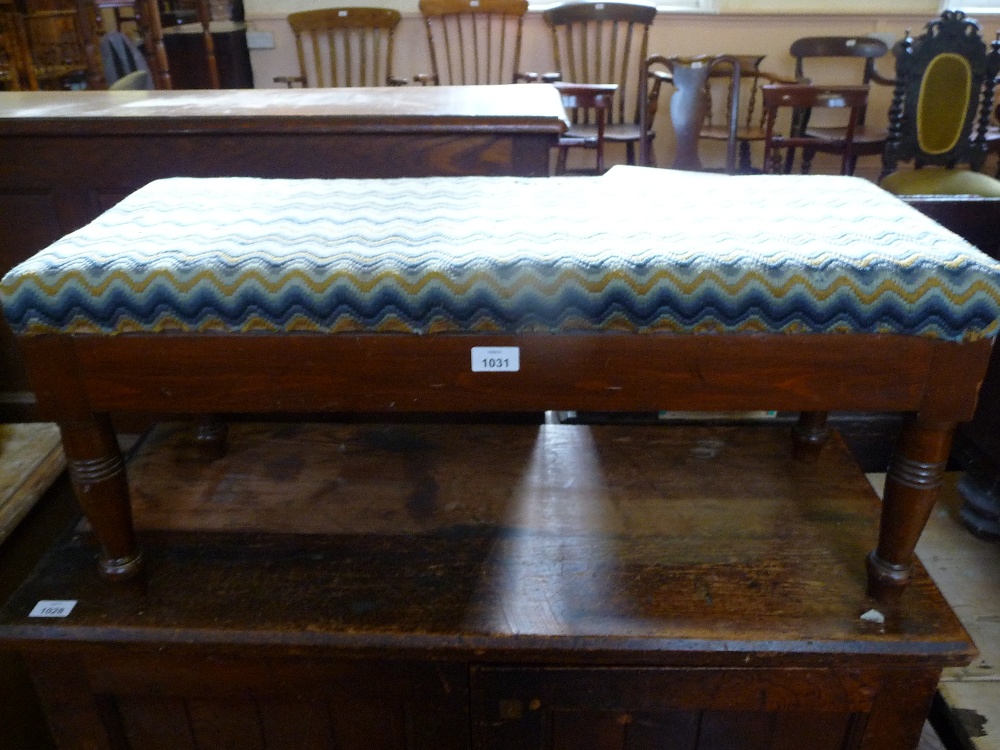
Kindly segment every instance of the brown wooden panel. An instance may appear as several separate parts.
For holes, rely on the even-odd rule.
[[[105,189],[98,192],[94,195],[94,201],[101,212],[105,211],[114,206],[128,195],[130,191],[124,190],[109,190]]]
[[[783,712],[775,716],[771,739],[770,750],[843,750],[851,746],[855,724],[858,720],[859,714],[803,712]]]
[[[237,747],[241,750],[264,750],[264,739],[255,700],[249,699],[209,699],[201,698],[188,701],[188,713],[196,748],[200,750],[226,750]]]
[[[168,28],[163,38],[168,60],[173,90],[214,88],[211,81],[204,40],[201,34],[172,31]],[[219,77],[220,89],[254,89],[254,84],[245,29],[239,29],[234,31],[213,32],[212,36]]]
[[[130,695],[118,695],[115,700],[122,726],[130,747],[136,750],[195,750],[196,746],[191,730],[186,701],[176,698],[160,698]]]
[[[409,747],[406,729],[406,714],[404,705],[389,696],[366,700],[342,700],[331,706],[338,748],[346,750],[405,750]]]
[[[147,744],[146,737],[156,733],[157,724],[163,722],[166,739],[148,741],[168,743],[172,733],[178,733],[178,748],[187,736],[195,748],[254,747],[336,748],[343,750],[458,750],[464,747],[468,728],[465,670],[462,665],[425,663],[402,660],[341,659],[259,659],[224,657],[206,658],[198,656],[174,659],[157,654],[132,654],[128,656],[94,655],[86,659],[91,689],[115,694],[122,708],[123,722],[135,750],[148,747],[157,750],[170,744]]]
[[[47,716],[52,736],[58,747],[76,750],[119,750],[121,743],[120,731],[116,733],[117,724],[99,699],[91,690],[79,659],[70,654],[53,655],[33,654],[25,654],[31,674]]]
[[[859,736],[852,733],[852,714],[799,713],[740,711],[694,711],[633,714],[626,712],[563,709],[548,712],[531,708],[517,720],[516,712],[511,713],[507,722],[491,725],[482,743],[482,747],[500,750],[511,748],[534,748],[538,750],[575,750],[579,748],[592,748],[596,750],[794,750],[852,750],[858,747]]]
[[[60,238],[66,232],[60,223],[57,211],[55,193],[56,185],[42,183],[38,190],[19,189],[0,184],[0,274],[5,272],[40,249]]]
[[[902,200],[961,236],[979,249],[993,257],[1000,257],[1000,199],[968,195],[956,196],[924,196],[899,196]]]
[[[734,669],[554,668],[535,669],[482,667],[474,671],[475,681],[482,691],[488,716],[500,716],[514,702],[549,710],[572,709],[576,711],[598,709],[623,712],[695,710],[699,709],[741,712],[813,711],[842,714],[870,710],[881,677],[877,672],[841,670],[800,670]]]
[[[928,715],[941,673],[928,670],[913,669],[909,670],[886,670],[883,676],[883,683],[872,712],[867,721],[860,746],[861,750],[878,750],[882,748],[912,748],[917,746],[922,730],[924,720]]]
[[[625,728],[631,717],[626,714],[604,711],[573,711],[555,710],[549,716],[552,750],[577,750],[584,747],[603,748],[619,750],[625,748]]]
[[[662,409],[913,410],[921,407],[934,356],[977,354],[984,370],[990,344],[958,346],[912,337],[872,336],[676,336],[656,335],[472,336],[339,335],[163,336],[81,336],[73,338],[86,395],[94,410],[135,410],[176,412],[307,411],[418,411],[657,410]],[[512,373],[471,373],[470,350],[475,345],[521,346],[521,371]],[[62,362],[46,361],[40,355],[32,378],[41,404],[48,402],[52,392],[45,381]],[[51,337],[39,335],[23,343],[41,349]],[[970,364],[962,374],[972,380],[981,374]],[[969,389],[953,388],[944,395],[975,393]]]
[[[631,715],[631,721],[626,728],[626,750],[695,750],[697,741],[700,715],[696,711],[665,711],[656,713],[644,712],[636,712]]]
[[[697,750],[771,750],[772,730],[775,716],[765,713],[750,711],[705,711],[701,718]]]
[[[334,733],[329,708],[326,702],[321,700],[306,700],[278,699],[258,701],[258,708],[265,745],[270,750],[326,750],[334,746],[332,740]]]
[[[43,138],[16,136],[5,138],[6,153],[0,157],[5,192],[16,195],[32,191],[59,191],[61,211],[72,206],[75,225],[63,225],[60,232],[46,242],[32,242],[24,258],[99,214],[101,207],[91,201],[92,193],[131,192],[154,180],[168,177],[355,178],[497,175],[545,176],[548,168],[547,155],[552,138],[545,135],[515,135],[485,131],[465,134],[364,132],[333,134],[294,133],[282,134],[254,132],[252,125],[229,133],[207,133],[195,124],[190,132],[171,134],[144,133],[80,137],[59,134]]]
[[[423,701],[429,705],[448,700],[451,693],[460,690],[465,681],[463,670],[454,665],[428,663],[398,659],[391,661],[365,659],[321,660],[279,660],[261,657],[254,659],[228,657],[171,659],[154,654],[138,653],[119,658],[109,655],[87,657],[89,682],[99,691],[182,697],[200,695],[237,698],[248,695],[271,698],[300,694],[316,700],[331,696],[344,701],[359,697],[376,697],[404,701]],[[203,676],[213,674],[212,682],[206,683]]]

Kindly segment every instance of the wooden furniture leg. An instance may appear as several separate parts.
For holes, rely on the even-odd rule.
[[[226,455],[227,445],[228,423],[218,415],[208,415],[200,418],[197,422],[195,432],[195,443],[201,456],[206,460],[211,461],[221,458]]]
[[[808,460],[816,458],[819,452],[829,437],[829,431],[827,427],[828,412],[802,412],[793,431],[793,455],[798,459]]]
[[[211,15],[208,0],[199,0],[198,5],[198,17],[202,27],[202,35],[206,58],[210,87],[215,90],[220,88],[220,78],[215,50],[214,43],[210,28],[211,20]]]
[[[868,557],[868,593],[883,603],[893,603],[908,582],[915,547],[933,508],[946,467],[955,425],[951,423],[923,422],[914,416],[905,426],[886,478],[877,547]]]
[[[137,19],[142,32],[146,49],[147,60],[151,67],[157,89],[172,90],[172,83],[166,51],[163,40],[163,35],[158,3],[147,0],[139,0],[134,7]]]
[[[77,498],[101,546],[99,569],[104,576],[111,579],[126,579],[135,576],[141,570],[141,556],[136,543],[132,522],[130,501],[124,463],[110,419],[107,415],[96,415],[92,420],[61,422],[60,427],[69,472]]]

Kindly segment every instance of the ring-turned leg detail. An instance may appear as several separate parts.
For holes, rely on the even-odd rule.
[[[135,576],[141,570],[142,558],[135,540],[125,466],[110,420],[105,416],[99,416],[92,421],[61,423],[60,428],[67,459],[68,470],[76,496],[101,547],[99,566],[102,574],[111,579],[126,579]]]
[[[954,428],[953,424],[923,424],[914,419],[907,423],[887,474],[880,523],[878,544],[867,560],[869,594],[881,601],[892,602],[908,582],[915,548],[935,502],[944,476]]]

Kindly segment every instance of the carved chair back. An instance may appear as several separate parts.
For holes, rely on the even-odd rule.
[[[805,155],[810,153],[809,148],[816,139],[796,132],[793,112],[822,108],[835,109],[847,109],[849,114],[841,148],[842,155],[840,173],[844,175],[848,174],[852,164],[854,136],[868,100],[869,86],[822,86],[806,84],[768,85],[762,87],[762,99],[765,116],[765,139],[764,172],[782,172],[782,149],[802,148]],[[788,110],[789,135],[780,135],[776,129],[777,118],[782,110]],[[804,174],[809,172],[809,162],[804,160],[802,170]]]
[[[960,11],[944,11],[940,17],[928,23],[924,33],[915,39],[908,36],[897,46],[896,83],[889,113],[889,133],[883,158],[883,176],[895,170],[901,161],[913,161],[915,166],[938,165],[950,168],[967,164],[972,171],[980,171],[987,153],[986,136],[994,94],[1000,74],[1000,33],[988,48],[981,35],[979,24]]]
[[[276,81],[291,85],[298,83],[305,87],[343,87],[401,85],[406,82],[392,76],[394,34],[402,15],[393,9],[362,7],[344,7],[319,9],[293,13],[288,16],[288,22],[294,35],[300,71],[299,76],[275,78]]]
[[[84,81],[89,68],[85,39],[77,9],[65,9],[39,10],[27,13],[24,17],[25,28],[35,75],[40,88],[59,90],[66,87],[76,78]]]
[[[555,68],[563,81],[588,84],[615,83],[618,87],[614,104],[608,115],[609,125],[633,125],[635,141],[638,141],[638,91],[641,85],[640,70],[648,52],[649,30],[657,12],[654,4],[604,1],[598,2],[570,2],[544,11],[543,18],[550,30]]]
[[[856,80],[860,85],[869,85],[873,82],[891,86],[894,82],[881,76],[876,70],[875,61],[888,53],[888,46],[880,39],[862,36],[825,36],[800,38],[791,44],[790,53],[795,60],[795,78],[804,83],[851,84]],[[851,80],[844,80],[843,70],[850,65],[853,60],[860,63],[860,79],[856,76]],[[818,72],[831,73],[835,68],[837,81],[827,80],[827,75],[822,75],[823,81],[817,80],[817,76],[806,74]],[[858,124],[863,125],[865,121],[864,111]]]
[[[528,0],[421,0],[419,7],[425,23],[432,69],[432,74],[416,76],[419,82],[447,85],[504,84],[514,83],[519,73],[523,20],[528,7]]]
[[[15,90],[38,90],[38,84],[22,17],[12,0],[3,0],[0,4],[0,89]]]

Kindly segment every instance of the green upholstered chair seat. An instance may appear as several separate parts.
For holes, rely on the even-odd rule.
[[[987,197],[1000,197],[1000,181],[982,173],[938,167],[926,167],[916,170],[901,170],[886,176],[880,183],[881,187],[896,195],[973,195]]]

